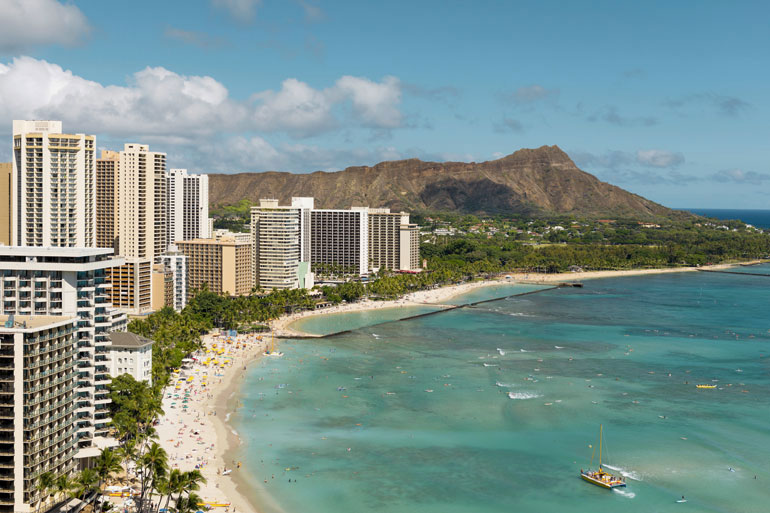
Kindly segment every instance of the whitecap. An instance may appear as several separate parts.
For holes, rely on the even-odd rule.
[[[637,473],[633,471],[620,467],[609,465],[605,463],[603,466],[620,473],[624,477],[637,481],[642,481],[641,476]]]
[[[531,352],[524,349],[520,349],[520,352]]]
[[[509,388],[515,386],[512,384],[508,384],[497,381],[495,386]]]
[[[521,400],[526,399],[532,399],[541,397],[541,395],[535,393],[525,392],[508,392],[508,397],[511,399],[519,399]]]
[[[499,348],[497,348],[497,350],[500,356],[505,355],[505,351],[503,349]]]
[[[484,362],[483,365],[485,367],[497,367],[500,365],[496,364],[492,364]]]
[[[632,499],[635,497],[635,493],[633,492],[623,490],[619,488],[613,488],[612,491],[621,495],[628,498]]]
[[[564,349],[564,347],[563,346],[559,346],[555,345],[554,348],[559,349]]]

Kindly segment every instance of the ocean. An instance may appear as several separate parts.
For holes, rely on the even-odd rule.
[[[591,511],[596,512],[767,512],[770,499],[770,347],[770,277],[692,272],[585,281],[585,287],[556,289],[402,321],[385,322],[330,338],[281,342],[284,358],[258,360],[247,372],[234,425],[244,442],[240,452],[253,497],[266,513],[441,512],[477,512],[482,513]],[[611,492],[581,481],[578,471],[589,466],[596,447],[600,423],[604,428],[603,463],[626,476],[628,488]],[[510,285],[472,294],[474,301],[530,289]],[[748,268],[770,275],[770,265]],[[715,389],[696,389],[698,383],[716,384]],[[315,329],[331,330],[321,322]],[[688,503],[676,503],[683,494]]]
[[[695,214],[723,220],[740,220],[745,223],[750,224],[758,228],[766,229],[770,229],[770,210],[730,209],[709,209],[687,208],[679,210],[686,210]]]

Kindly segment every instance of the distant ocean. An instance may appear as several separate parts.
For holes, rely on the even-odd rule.
[[[727,209],[710,209],[688,208],[687,207],[679,210],[686,210],[698,215],[725,220],[739,220],[759,228],[770,228],[770,210]]]

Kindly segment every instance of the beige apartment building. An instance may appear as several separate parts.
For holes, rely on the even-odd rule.
[[[154,264],[152,270],[152,310],[157,311],[165,307],[174,307],[174,271],[163,263],[161,264]]]
[[[115,248],[116,203],[117,189],[116,185],[118,166],[120,155],[117,151],[103,150],[101,158],[96,160],[96,235],[97,247]]]
[[[166,153],[150,152],[147,145],[130,143],[125,145],[123,151],[119,152],[116,209],[116,226],[117,248],[116,253],[127,258],[148,259],[155,261],[166,250],[167,242],[166,203]]]
[[[12,201],[12,188],[11,184],[12,176],[12,163],[0,163],[0,244],[7,245],[11,245],[11,227],[12,213],[11,209]]]
[[[252,288],[251,249],[251,244],[230,239],[217,240],[211,239],[198,239],[189,241],[177,241],[178,248],[187,258],[187,294],[188,300],[192,297],[192,293],[206,284],[209,291],[219,294],[227,294],[232,296],[249,294]]]
[[[369,250],[369,269],[406,270],[415,271],[420,269],[419,254],[419,230],[417,225],[409,223],[409,214],[404,212],[396,213],[391,213],[389,209],[369,209],[369,238],[368,242]]]
[[[123,265],[107,269],[107,280],[111,283],[110,298],[113,305],[132,314],[138,314],[152,311],[152,261],[148,259],[127,259]]]
[[[12,201],[12,243],[19,246],[95,247],[96,206],[95,191],[95,138],[91,135],[62,133],[62,121],[39,121],[13,120]]]
[[[52,499],[38,490],[39,476],[46,471],[57,475],[71,475],[76,467],[75,455],[78,449],[77,410],[78,377],[77,316],[46,316],[0,315],[0,513],[45,511],[54,505]]]
[[[158,263],[167,246],[166,177],[166,153],[150,152],[148,145],[128,143],[118,155],[115,185],[115,246],[117,254],[126,258],[122,268],[111,271],[111,279],[115,280],[111,293],[113,303],[132,314],[143,314],[152,311],[152,264]]]

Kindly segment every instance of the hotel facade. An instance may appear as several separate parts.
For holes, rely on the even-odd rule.
[[[197,239],[189,241],[181,241],[177,244],[181,253],[187,258],[187,289],[188,301],[195,289],[201,289],[205,284],[209,291],[219,294],[227,294],[233,296],[249,294],[252,288],[252,272],[251,268],[252,258],[251,244],[227,239],[220,240],[208,239]]]
[[[109,332],[126,330],[126,315],[111,305],[108,292],[110,285],[106,279],[106,269],[123,264],[123,259],[113,257],[111,249],[94,248],[14,247],[0,247],[0,293],[3,315],[28,316],[54,316],[77,317],[76,328],[76,422],[78,458],[84,459],[96,456],[99,448],[108,445],[108,407],[110,400],[107,386],[110,381],[109,370],[110,348]]]
[[[186,169],[172,169],[166,173],[168,225],[167,244],[172,244],[178,241],[210,238],[208,218],[208,190],[209,184],[208,175],[202,174],[192,175],[188,174]]]
[[[0,315],[0,513],[45,511],[55,504],[50,497],[42,494],[38,487],[40,475],[48,471],[55,475],[70,474],[77,466],[76,454],[79,443],[77,419],[79,408],[78,397],[78,317],[35,315]]]
[[[277,199],[260,199],[260,205],[251,209],[253,285],[265,290],[303,288],[313,288],[313,274],[309,271],[310,245],[310,220],[313,203],[313,198],[292,198],[292,206],[279,206]]]
[[[13,120],[13,153],[11,182],[13,221],[11,229],[11,244],[18,246],[96,247],[95,148],[95,138],[91,135],[62,133],[62,121],[39,121]]]

